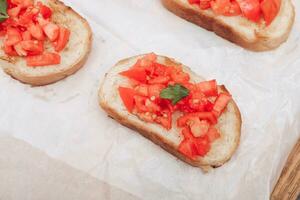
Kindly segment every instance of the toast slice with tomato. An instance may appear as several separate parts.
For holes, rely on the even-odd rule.
[[[232,98],[227,98],[229,93],[223,85],[219,86],[215,85],[210,86],[206,83],[213,83],[214,81],[205,82],[203,78],[195,74],[187,67],[178,62],[173,59],[163,56],[157,56],[155,65],[159,67],[163,66],[171,66],[181,68],[185,74],[188,74],[192,83],[202,82],[201,84],[206,92],[212,94],[209,88],[214,88],[220,94],[226,96],[224,105],[221,101],[216,100],[221,104],[213,107],[223,107],[223,111],[220,110],[218,118],[214,126],[218,132],[213,132],[209,137],[213,137],[214,141],[210,145],[209,151],[203,152],[207,146],[203,145],[191,144],[194,142],[205,142],[206,135],[200,136],[193,133],[199,134],[198,126],[181,128],[187,121],[191,124],[195,120],[199,122],[198,118],[190,117],[195,116],[214,121],[214,117],[208,112],[191,113],[181,116],[182,112],[177,111],[171,114],[170,124],[163,119],[167,112],[161,115],[156,112],[156,114],[151,113],[151,108],[153,108],[153,103],[149,102],[155,99],[152,95],[159,92],[154,82],[162,81],[162,78],[156,78],[149,86],[147,91],[143,90],[142,77],[143,72],[138,69],[131,70],[131,66],[135,67],[146,55],[142,55],[125,59],[120,61],[106,74],[99,91],[99,105],[106,111],[108,115],[121,124],[136,131],[178,158],[187,163],[193,166],[201,168],[205,172],[213,168],[220,167],[230,159],[236,150],[239,144],[241,132],[241,125],[242,121],[239,109],[237,105]],[[134,109],[132,104],[141,104],[137,100],[140,95],[148,91],[150,97],[146,99],[144,108],[149,110],[145,113],[136,114],[139,112]],[[149,121],[151,115],[160,121]],[[196,154],[191,155],[194,147],[198,148]],[[129,88],[133,81],[135,85],[135,90]],[[167,100],[174,109],[175,104],[171,104],[171,101]],[[208,123],[205,121],[201,121],[202,124]],[[129,76],[136,80],[128,79]],[[169,87],[174,83],[169,82]],[[168,88],[162,91],[168,92]],[[200,125],[198,122],[192,125]],[[160,88],[160,95],[163,93]],[[131,100],[135,98],[135,103]],[[178,78],[182,79],[181,74]],[[185,105],[179,102],[177,104]],[[154,89],[151,91],[152,85]],[[194,135],[191,135],[191,130]]]
[[[0,42],[4,49],[0,50],[0,65],[4,70],[8,74],[14,78],[24,83],[34,86],[40,86],[50,84],[58,81],[74,73],[82,67],[87,59],[91,49],[92,39],[92,31],[87,21],[70,7],[58,0],[28,0],[24,1],[16,0],[11,0],[6,2],[13,5],[8,5],[8,10],[9,20],[0,23],[11,23],[7,26],[15,32],[22,35],[23,41],[11,47],[9,52],[5,47],[4,41],[7,41],[9,37],[5,36]],[[14,21],[25,23],[18,26],[9,21],[11,16],[20,18]],[[43,53],[32,50],[38,48],[33,45],[42,43],[42,49]],[[22,44],[18,50],[18,44]],[[28,56],[22,57],[22,53]],[[36,11],[41,13],[35,15]],[[24,48],[31,51],[24,51]],[[37,7],[32,8],[32,4]],[[30,22],[29,26],[26,20]],[[28,36],[24,34],[29,32]],[[7,55],[11,53],[13,56]],[[44,32],[39,31],[42,29]]]
[[[290,0],[209,0],[162,0],[163,5],[170,11],[182,18],[210,31],[236,44],[253,51],[268,51],[276,48],[286,41],[288,37],[294,22],[295,14],[294,8]]]

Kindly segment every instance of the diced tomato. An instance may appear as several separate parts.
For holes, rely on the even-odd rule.
[[[224,15],[224,14],[229,12],[231,5],[230,0],[215,0],[210,2],[212,10],[218,15]]]
[[[10,27],[8,27],[7,32],[7,37],[5,41],[5,44],[9,46],[12,46],[20,42],[22,39],[20,32],[19,33],[18,29]]]
[[[50,22],[50,23],[47,24],[42,28],[44,32],[51,42],[55,41],[58,37],[60,32],[60,30],[59,26],[55,24]]]
[[[45,39],[45,38],[42,28],[37,24],[31,23],[28,28],[29,31],[32,36],[38,40],[42,40],[41,41]]]
[[[217,122],[217,120],[213,113],[209,112],[197,112],[199,113],[194,113],[186,114],[178,118],[177,123],[178,126],[181,127],[185,126],[189,120],[190,120],[196,117],[197,118],[201,120],[207,120],[212,124],[216,124]]]
[[[158,116],[156,119],[156,122],[161,124],[162,126],[168,130],[170,130],[172,127],[172,117],[171,112],[167,111],[163,111],[163,115],[162,116]]]
[[[17,52],[14,50],[13,46],[11,46],[4,44],[4,52],[9,56],[18,56]]]
[[[198,138],[197,138],[194,140],[193,141],[196,146],[197,152],[197,154],[195,155],[203,157],[204,156],[209,152],[210,148],[210,144],[209,140],[207,136],[202,137]]]
[[[13,17],[18,17],[19,14],[21,10],[21,6],[17,6],[13,8],[7,10],[7,12],[9,16],[15,18]]]
[[[41,17],[39,17],[38,16],[37,21],[41,27],[43,27],[47,25],[49,22],[50,24],[50,21],[45,19]]]
[[[139,94],[137,95],[148,97],[148,85],[144,84],[141,84],[135,87],[136,94]]]
[[[189,0],[187,1],[191,4],[199,4],[200,2],[200,0]]]
[[[217,139],[221,137],[220,133],[219,132],[215,127],[211,126],[208,131],[207,135],[210,142],[213,142]]]
[[[32,38],[32,37],[29,31],[25,31],[21,33],[22,37],[23,38],[21,39],[26,41],[27,40],[31,40]]]
[[[208,97],[213,96],[217,96],[218,94],[217,84],[216,80],[212,80],[210,81],[206,81],[198,83],[197,86],[201,91],[203,93]]]
[[[165,86],[160,84],[155,84],[153,85],[149,85],[148,90],[148,94],[150,98],[153,97],[157,98],[161,96],[160,95],[161,91],[165,88]]]
[[[52,15],[52,11],[49,7],[44,5],[40,2],[37,3],[37,4],[40,10],[40,12],[44,19],[47,19],[51,17]]]
[[[200,121],[199,119],[199,122],[193,123],[190,125],[191,131],[194,136],[195,137],[199,137],[203,136],[208,132],[210,125],[206,120],[205,120]]]
[[[150,122],[154,122],[153,116],[150,112],[147,112],[143,113],[137,113],[138,117],[144,121],[147,122],[152,123]]]
[[[190,140],[183,140],[180,144],[178,148],[178,151],[184,155],[191,159],[195,159],[194,158],[197,153],[197,148],[194,143],[191,143]]]
[[[190,79],[190,78],[189,74],[188,74],[184,72],[174,72],[176,73],[172,73],[171,76],[172,80],[177,83],[185,83],[189,81]]]
[[[170,79],[170,77],[166,76],[159,76],[157,77],[152,79],[147,82],[150,84],[167,84]]]
[[[148,112],[149,110],[145,104],[147,99],[146,97],[138,96],[139,95],[135,95],[133,96],[136,107],[139,112]]]
[[[60,63],[61,58],[59,54],[54,53],[44,52],[42,55],[30,56],[27,57],[26,60],[28,66],[37,67],[41,66],[56,65]]]
[[[226,13],[223,14],[226,16],[236,16],[241,15],[242,12],[238,3],[234,0],[235,1],[231,1],[231,5],[229,11]]]
[[[210,0],[206,1],[201,1],[199,5],[202,10],[205,10],[211,8]]]
[[[147,107],[147,111],[154,112],[158,112],[162,109],[160,107],[149,99],[146,99],[145,102],[145,106]]]
[[[141,68],[133,68],[122,72],[119,74],[128,78],[133,79],[140,82],[145,83],[147,79],[147,75],[145,69]]]
[[[133,111],[134,105],[134,98],[133,98],[135,94],[135,91],[133,89],[124,87],[120,87],[118,88],[120,96],[127,110],[131,113]]]
[[[222,113],[223,111],[227,106],[229,102],[232,98],[231,95],[230,95],[226,93],[221,93],[216,100],[213,108],[213,112],[216,117],[219,117]]]
[[[33,0],[11,0],[11,4],[12,3],[16,5],[20,5],[25,8],[26,8],[33,5]]]
[[[43,42],[35,40],[27,40],[25,41],[21,41],[20,44],[24,50],[28,51],[28,55],[39,55],[43,53],[44,47]]]
[[[18,55],[21,56],[27,56],[28,55],[26,50],[23,49],[21,45],[21,43],[18,43],[14,45],[14,48]]]
[[[248,19],[252,21],[257,22],[260,20],[261,12],[259,0],[236,0],[239,5],[240,8],[244,16]]]
[[[263,0],[260,6],[263,14],[265,22],[266,20],[266,25],[270,25],[271,23],[277,15],[280,9],[281,0]]]
[[[62,27],[60,27],[58,40],[56,42],[55,47],[55,51],[59,52],[63,50],[66,46],[69,40],[70,36],[70,30],[66,28]]]
[[[37,16],[39,12],[39,10],[38,9],[33,7],[28,7],[30,8],[27,8],[26,12],[22,14],[20,14],[19,21],[20,24],[24,25],[32,23],[33,19],[35,19]]]

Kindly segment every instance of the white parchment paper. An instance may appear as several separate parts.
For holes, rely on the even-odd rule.
[[[53,85],[33,88],[10,78],[4,72],[0,71],[0,134],[13,136],[23,140],[40,149],[49,155],[106,183],[113,185],[142,199],[268,199],[289,152],[300,136],[300,23],[300,19],[297,15],[293,30],[287,42],[275,51],[260,53],[249,52],[175,16],[164,9],[158,0],[69,0],[65,2],[90,19],[94,34],[93,50],[85,67],[74,75]],[[204,174],[198,169],[183,163],[131,130],[123,127],[108,117],[98,106],[97,94],[100,81],[108,69],[122,58],[153,51],[157,53],[173,57],[191,67],[194,71],[208,79],[216,78],[219,82],[227,86],[240,108],[243,120],[242,135],[240,147],[228,164],[208,174]],[[300,2],[293,1],[298,15],[300,11]]]

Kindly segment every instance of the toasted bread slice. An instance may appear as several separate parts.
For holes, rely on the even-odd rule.
[[[177,150],[180,143],[183,139],[178,128],[176,126],[176,119],[178,116],[173,115],[173,128],[168,131],[158,124],[151,123],[147,123],[141,120],[136,116],[128,112],[123,103],[119,95],[118,90],[118,86],[129,86],[129,80],[123,77],[119,73],[128,69],[140,58],[144,55],[126,59],[119,62],[107,73],[99,91],[99,101],[100,105],[108,114],[110,116],[123,125],[135,130],[153,142],[159,145],[167,151],[180,159],[193,166],[199,167],[206,171],[213,167],[217,167],[221,166],[230,159],[237,148],[239,144],[241,131],[241,117],[240,112],[235,102],[231,100],[226,109],[219,119],[217,126],[221,133],[221,138],[214,142],[210,151],[205,157],[199,157],[195,160],[192,160],[182,154]],[[163,56],[158,56],[158,62],[165,65],[171,66],[182,65],[174,60]],[[191,80],[194,82],[199,82],[205,80],[192,72],[188,67],[183,66],[184,71],[190,74]],[[219,90],[226,91],[225,86],[219,86]]]
[[[57,0],[42,0],[41,2],[53,9],[53,13],[52,19],[57,24],[68,28],[71,32],[70,38],[68,43],[64,50],[60,52],[61,58],[61,63],[58,65],[39,67],[28,67],[24,58],[18,57],[9,57],[0,49],[0,65],[4,70],[7,73],[19,81],[35,86],[40,86],[56,82],[74,73],[83,66],[91,49],[92,36],[92,32],[88,22],[71,8],[66,6],[61,2]],[[51,44],[46,44],[46,49],[53,51],[53,48]],[[3,40],[0,44],[2,47]]]
[[[169,10],[175,14],[191,22],[217,34],[222,37],[247,49],[255,51],[264,51],[271,50],[276,48],[286,41],[288,37],[294,22],[295,14],[294,8],[290,0],[282,0],[280,11],[272,23],[268,27],[263,23],[257,24],[241,16],[233,16],[235,17],[223,16],[214,14],[212,10],[202,10],[196,5],[192,5],[188,3],[188,0],[162,0],[163,5]]]

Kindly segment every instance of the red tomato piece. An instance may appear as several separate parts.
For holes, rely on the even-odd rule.
[[[189,73],[188,75],[187,73],[180,71],[182,72],[173,72],[171,75],[172,80],[177,83],[185,83],[189,81],[190,79]]]
[[[213,142],[222,136],[220,134],[219,132],[215,127],[211,126],[208,131],[207,134],[208,138],[210,142]]]
[[[218,15],[224,15],[224,14],[229,12],[231,5],[230,0],[214,0],[216,1],[211,1],[211,7],[215,14],[216,13]]]
[[[7,37],[5,41],[5,44],[9,46],[12,46],[18,43],[22,40],[22,37],[18,29],[10,27],[8,27],[7,32]]]
[[[153,85],[149,85],[148,88],[148,94],[150,98],[156,97],[154,98],[159,98],[160,96],[161,91],[165,88],[165,86],[160,84],[157,84]]]
[[[208,132],[210,125],[206,120],[201,120],[203,121],[198,120],[200,121],[195,123],[190,124],[190,127],[191,131],[194,136],[195,137],[199,137],[203,136]]]
[[[24,40],[31,40],[32,38],[32,37],[29,31],[25,31],[21,33],[23,41]]]
[[[221,93],[216,100],[213,108],[213,112],[216,117],[219,117],[222,113],[223,111],[227,106],[229,102],[232,98],[230,94],[225,93]]]
[[[7,12],[9,16],[10,17],[15,18],[13,17],[18,17],[19,14],[21,10],[21,6],[17,6],[13,8],[7,10]]]
[[[30,24],[33,20],[34,19],[36,18],[39,13],[39,9],[32,7],[34,8],[30,7],[26,9],[25,13],[21,14],[20,13],[19,19],[19,23],[23,25]]]
[[[168,130],[170,130],[172,127],[172,115],[170,111],[166,111],[166,110],[162,112],[162,116],[158,116],[156,119],[156,122],[160,124],[165,128]]]
[[[136,95],[132,98],[134,98],[134,100],[136,107],[139,112],[148,112],[149,110],[145,104],[147,99],[148,98],[144,97],[141,96]]]
[[[145,106],[147,107],[147,111],[152,112],[158,112],[162,109],[160,107],[149,99],[147,98],[145,101]]]
[[[71,34],[69,29],[62,27],[60,27],[58,40],[56,42],[54,46],[55,46],[55,51],[59,52],[63,50],[66,46],[69,40],[70,36],[70,34]]]
[[[281,0],[263,0],[261,4],[261,8],[264,18],[265,22],[266,20],[266,25],[270,25],[274,19],[277,15],[280,9]]]
[[[211,3],[210,2],[212,1],[209,0],[207,1],[201,1],[199,5],[202,10],[205,10],[211,8]]]
[[[5,53],[9,56],[18,56],[18,55],[14,48],[12,47],[14,46],[11,46],[4,44],[4,49],[3,49]]]
[[[28,29],[32,36],[38,40],[43,41],[41,40],[45,40],[45,38],[42,28],[38,25],[40,24],[37,24],[31,23],[28,28]]]
[[[44,32],[51,42],[55,41],[58,37],[60,32],[60,30],[59,26],[55,24],[50,22],[51,23],[49,23],[44,26],[43,25],[43,30]]]
[[[141,68],[133,68],[122,72],[119,74],[128,78],[133,79],[140,82],[145,83],[147,80],[147,75],[145,69]]]
[[[18,43],[14,45],[14,48],[18,55],[21,56],[27,56],[28,55],[26,50],[23,49],[20,43]]]
[[[200,2],[200,0],[189,0],[187,1],[191,4],[199,4]]]
[[[151,79],[147,82],[150,84],[167,84],[169,82],[170,78],[171,77],[165,76],[158,76],[158,77]]]
[[[217,122],[217,120],[213,113],[209,112],[196,112],[198,113],[194,113],[186,114],[178,118],[177,123],[178,126],[181,127],[185,126],[189,120],[194,118],[196,117],[201,120],[207,120],[212,124],[216,124]]]
[[[193,141],[195,145],[197,150],[197,154],[195,155],[203,157],[204,156],[209,152],[210,148],[210,144],[209,140],[207,136],[202,137],[198,138],[197,138],[194,140]]]
[[[254,22],[258,22],[260,20],[261,12],[259,0],[236,0],[239,5],[240,8],[244,16],[248,19]]]
[[[24,50],[26,50],[28,53],[28,55],[39,55],[43,53],[44,49],[44,47],[43,42],[35,40],[28,40],[26,41],[21,41],[20,44]]]
[[[52,15],[52,10],[47,6],[46,6],[40,2],[37,3],[37,4],[40,10],[40,12],[44,19],[47,19],[51,17]]]
[[[226,16],[236,16],[241,15],[242,12],[238,3],[234,0],[235,1],[231,1],[231,5],[229,11],[226,13],[223,14]]]
[[[141,84],[135,87],[136,94],[139,94],[137,95],[148,97],[148,85],[144,84]]]
[[[33,5],[33,0],[11,0],[11,3],[16,5],[20,5],[24,8],[26,8]]]
[[[124,87],[119,87],[118,90],[119,90],[119,94],[127,110],[131,113],[133,111],[134,105],[134,98],[133,98],[135,94],[135,91],[133,89]]]
[[[50,21],[45,19],[41,17],[38,17],[37,20],[40,26],[43,27],[47,25],[49,22],[50,24]]]
[[[178,148],[178,151],[184,155],[191,159],[195,159],[194,158],[197,153],[197,148],[194,144],[189,141],[191,140],[183,140],[180,144]]]
[[[155,53],[152,53],[145,55],[143,59],[144,59],[154,62],[157,60],[157,55]]]
[[[208,97],[213,96],[217,96],[218,94],[217,84],[216,80],[212,80],[210,81],[206,81],[198,83],[197,86],[201,91],[203,93]]]
[[[42,66],[55,65],[60,64],[61,58],[59,54],[54,53],[44,52],[43,54],[34,56],[28,56],[26,59],[27,64],[28,66],[37,67]]]

